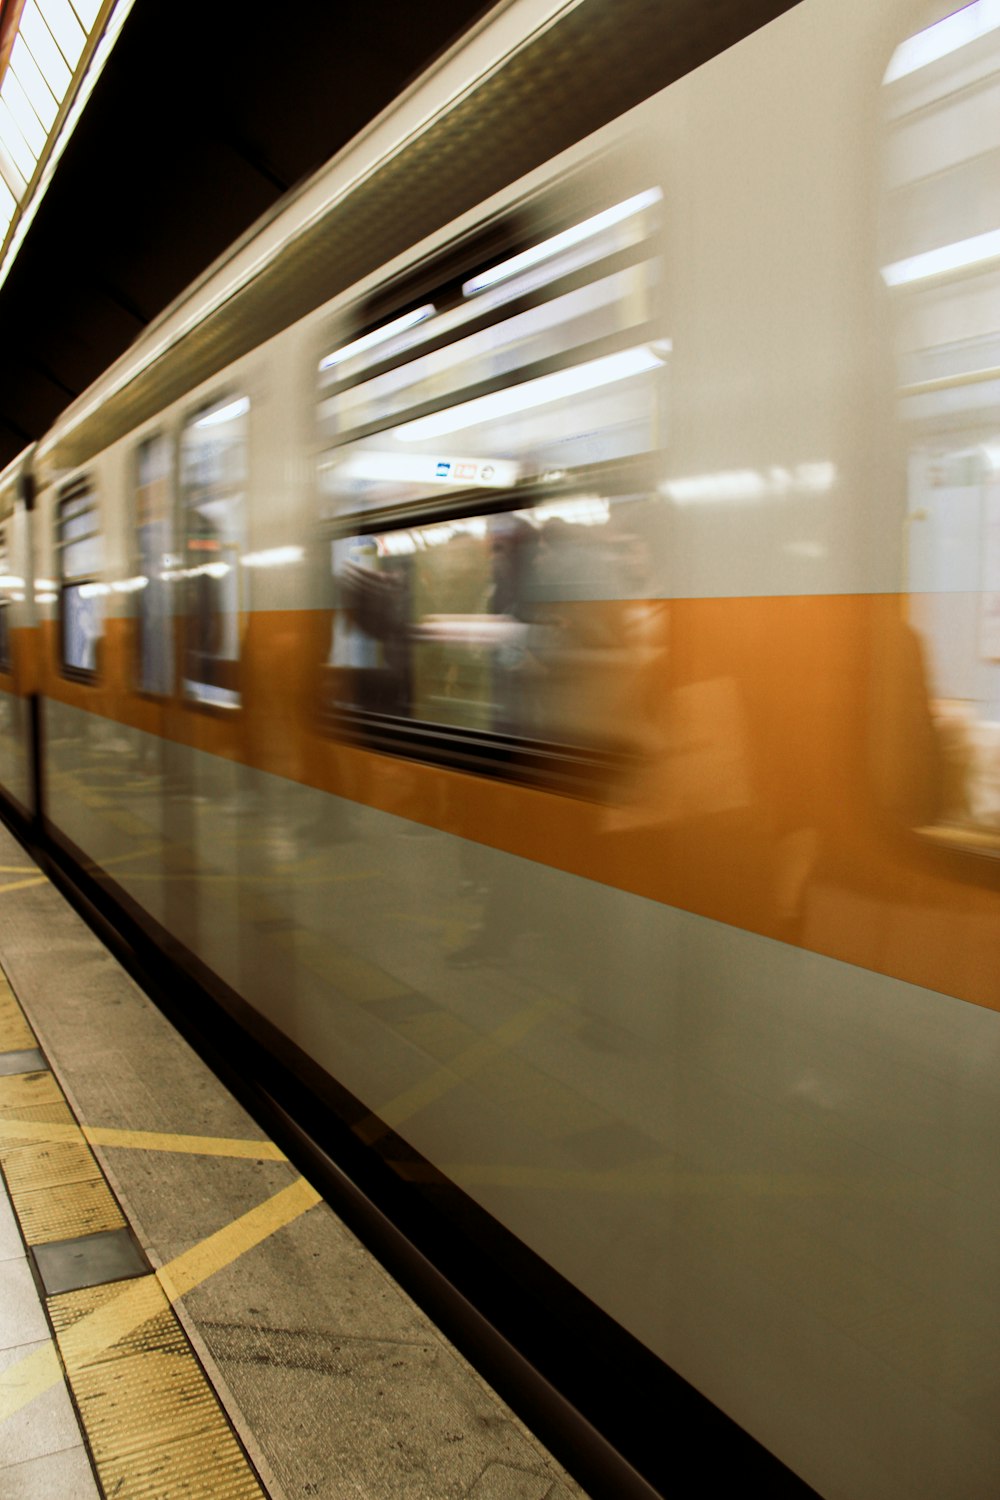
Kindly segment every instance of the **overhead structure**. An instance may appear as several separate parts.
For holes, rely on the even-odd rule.
[[[0,0],[0,259],[0,284],[4,282],[65,146],[132,7],[133,0],[31,0]]]

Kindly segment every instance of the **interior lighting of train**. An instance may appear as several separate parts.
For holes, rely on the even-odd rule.
[[[537,526],[551,520],[561,520],[571,525],[592,526],[607,524],[610,518],[610,502],[605,498],[597,496],[580,496],[569,499],[551,501],[536,507],[531,511],[520,513],[524,519]]]
[[[463,429],[599,388],[660,368],[664,360],[648,344],[606,356],[496,391],[402,425],[394,430],[393,436],[402,441],[420,441]]]
[[[880,269],[887,287],[899,286],[955,271],[1000,258],[1000,229],[996,229],[926,251],[893,263]]]
[[[169,582],[175,582],[202,576],[218,579],[225,577],[231,570],[230,565],[222,562],[202,564],[191,568],[174,568],[164,569],[159,575],[162,580]]]
[[[434,315],[436,308],[432,302],[421,306],[375,329],[326,355],[320,362],[319,369],[324,371],[374,347],[383,342],[413,327]]]
[[[302,561],[305,555],[305,549],[298,545],[286,545],[245,554],[240,559],[242,566],[249,568],[270,568],[291,565]]]
[[[463,296],[470,297],[539,263],[598,235],[607,229],[636,215],[662,201],[662,191],[658,188],[652,188],[631,197],[547,239],[471,278],[462,285]]]
[[[88,53],[87,43],[95,29],[102,8],[100,0],[27,0],[19,18],[18,29],[0,85],[0,242],[10,236],[0,270],[0,285],[6,278],[66,146],[135,0],[120,0],[105,24],[98,45]]]
[[[113,591],[126,594],[140,591],[148,586],[149,579],[141,574],[124,579],[114,580],[111,585]]]
[[[762,499],[793,493],[820,493],[832,489],[837,477],[836,465],[828,461],[813,461],[799,464],[791,469],[781,466],[772,466],[766,471],[744,469],[689,476],[663,482],[658,488],[661,494],[679,504],[738,502],[753,503]]]
[[[938,60],[1000,27],[1000,0],[974,0],[974,2],[904,41],[895,51],[884,76],[884,83],[889,84]]]
[[[220,407],[215,408],[207,412],[196,420],[193,425],[198,428],[202,428],[221,425],[244,415],[249,411],[250,405],[249,399],[245,397],[240,397]]]

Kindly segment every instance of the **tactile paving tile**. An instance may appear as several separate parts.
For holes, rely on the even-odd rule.
[[[78,1133],[77,1122],[63,1099],[59,1098],[36,1104],[21,1106],[0,1106],[0,1160],[6,1165],[10,1155],[26,1146],[64,1137],[68,1131]],[[4,1126],[7,1122],[21,1126],[32,1126],[36,1128],[28,1131],[21,1129],[4,1134]]]
[[[146,1277],[125,1287],[102,1286],[49,1298],[48,1309],[103,1489],[118,1500],[160,1500],[166,1496],[197,1500],[265,1500],[265,1494],[242,1451],[155,1277]]]
[[[5,979],[0,976],[0,1050],[9,1051],[32,1048],[36,1046],[36,1039]]]
[[[53,1186],[88,1180],[100,1176],[100,1170],[91,1150],[84,1140],[51,1140],[24,1143],[5,1166],[5,1175],[10,1192],[27,1192],[45,1186]]]
[[[20,1109],[50,1102],[63,1102],[63,1096],[58,1084],[50,1070],[0,1077],[0,1115],[11,1109]]]
[[[79,1127],[65,1101],[53,1099],[39,1104],[20,1107],[0,1107],[0,1164],[6,1169],[10,1161],[24,1148],[54,1140],[80,1137]]]
[[[100,1232],[112,1231],[124,1227],[125,1222],[117,1203],[99,1172],[87,1180],[55,1185],[43,1180],[28,1191],[11,1191],[11,1197],[26,1242],[30,1245],[78,1238]]]

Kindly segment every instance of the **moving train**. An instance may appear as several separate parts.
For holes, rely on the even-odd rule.
[[[649,1487],[693,1455],[711,1477],[720,1432],[747,1434],[740,1473],[773,1461],[767,1493],[975,1500],[1000,1491],[1000,1309],[1000,71],[1000,10],[994,0],[805,0],[790,6],[676,6],[515,0],[494,10],[364,133],[215,265],[0,480],[0,780],[6,808],[262,1044],[482,1269],[481,1283],[516,1287],[564,1389]]]

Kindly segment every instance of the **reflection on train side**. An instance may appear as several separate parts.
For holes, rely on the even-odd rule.
[[[180,473],[184,555],[187,562],[182,574],[187,592],[185,615],[184,692],[189,699],[222,708],[237,708],[241,700],[238,679],[241,604],[239,558],[246,549],[246,452],[249,399],[240,397],[218,401],[186,423],[181,440]]]
[[[628,526],[629,499],[579,495],[520,510],[336,540],[332,546],[338,593],[331,662],[336,669],[340,703],[432,723],[581,747],[613,749],[627,719],[637,657],[632,606],[618,602],[642,590],[643,547]],[[601,588],[616,602],[592,602]]]
[[[672,348],[659,326],[655,307],[659,264],[652,245],[659,189],[647,189],[486,264],[460,282],[445,280],[432,295],[325,354],[320,363],[319,423],[325,449],[319,469],[336,587],[326,700],[341,733],[365,724],[365,738],[379,747],[574,789],[593,790],[610,761],[633,750],[624,729],[634,648],[631,600],[643,592],[644,546],[629,517],[655,491],[648,457],[665,443],[665,375]]]
[[[909,454],[903,555],[909,623],[920,639],[934,729],[932,787],[910,819],[933,841],[1000,854],[1000,8],[979,0],[901,44],[886,73],[887,173],[882,277],[893,294],[901,412]]]

